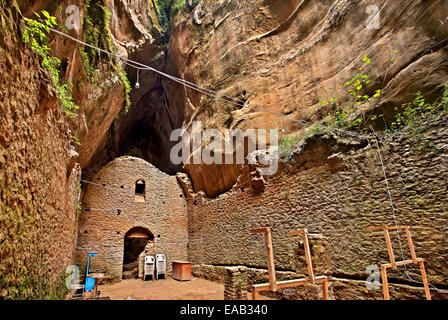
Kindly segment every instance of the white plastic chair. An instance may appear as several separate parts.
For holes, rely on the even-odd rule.
[[[85,289],[85,285],[81,284],[81,282],[79,279],[75,280],[75,277],[72,277],[72,280],[70,292],[70,300],[82,300],[84,297]],[[80,293],[78,292],[81,291]]]
[[[154,256],[147,256],[145,257],[144,268],[144,280],[146,281],[147,276],[151,276],[152,280],[154,280],[154,271],[155,261]]]

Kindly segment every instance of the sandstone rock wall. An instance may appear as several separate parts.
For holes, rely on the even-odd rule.
[[[2,85],[2,111],[0,135],[2,172],[1,261],[1,288],[10,288],[0,294],[13,298],[42,298],[61,293],[65,287],[65,268],[71,264],[76,240],[78,195],[80,169],[88,166],[94,154],[106,137],[114,120],[126,104],[126,79],[122,64],[102,56],[94,64],[86,67],[86,57],[82,57],[79,44],[51,33],[49,37],[52,54],[60,59],[67,68],[61,67],[61,80],[73,84],[73,97],[76,104],[80,106],[79,115],[76,119],[67,118],[63,113],[48,73],[39,64],[38,57],[22,44],[20,39],[23,16],[35,18],[34,13],[44,10],[55,16],[60,24],[64,25],[67,18],[66,8],[70,5],[78,6],[82,22],[88,13],[87,3],[104,5],[114,13],[114,19],[99,33],[109,38],[124,57],[141,54],[150,59],[158,53],[156,42],[159,32],[154,26],[157,22],[153,6],[144,1],[133,1],[131,6],[128,1],[95,1],[77,0],[73,1],[15,0],[2,2],[2,21],[1,41]],[[78,30],[66,30],[71,36],[84,40],[86,36],[85,24]],[[87,67],[94,67],[94,76],[88,72]],[[107,158],[100,166],[111,160]],[[76,145],[77,140],[82,144]]]
[[[384,113],[389,122],[394,107],[411,100],[417,91],[421,91],[429,98],[437,96],[447,77],[447,46],[448,26],[446,20],[448,9],[447,1],[394,1],[346,0],[328,1],[293,0],[283,1],[266,0],[245,1],[220,0],[216,1],[202,1],[191,13],[186,10],[174,16],[166,66],[167,72],[229,96],[236,97],[245,102],[289,115],[294,118],[314,122],[322,119],[328,112],[318,101],[317,96],[346,96],[338,86],[343,84],[356,73],[363,57],[367,54],[374,62],[362,72],[369,74],[372,81],[366,90],[367,95],[384,85],[385,91],[383,102],[375,112]],[[164,85],[171,108],[185,110],[184,128],[190,128],[192,120],[202,120],[205,128],[282,128],[278,116],[214,99],[167,80]],[[185,168],[191,177],[197,191],[204,190],[210,197],[226,191],[237,181],[225,183],[208,180],[204,187],[202,182],[210,173],[231,177],[235,175],[224,166],[219,170],[205,166],[194,168],[190,167]],[[381,11],[379,29],[366,29],[366,23],[371,14],[365,11],[372,5],[377,5]],[[301,125],[290,121],[283,121],[287,134],[304,132]],[[333,93],[324,90],[335,87]]]
[[[37,57],[21,41],[18,34],[20,20],[17,11],[8,4],[0,9],[0,14],[7,27],[0,31],[0,99],[0,278],[0,298],[17,299],[26,299],[61,298],[65,290],[66,268],[72,264],[73,253],[76,243],[76,233],[78,194],[80,168],[76,165],[70,145],[71,137],[48,74],[41,68]]]
[[[145,159],[165,171],[175,172],[169,158],[170,143],[169,136],[174,127],[181,127],[183,119],[183,111],[174,110],[167,105],[160,76],[152,71],[146,70],[137,70],[126,65],[125,69],[132,88],[130,95],[131,104],[127,114],[121,113],[117,119],[100,138],[99,145],[89,164],[85,174],[92,176],[105,165],[117,157],[124,155],[131,155]],[[124,56],[134,61],[162,70],[165,62],[165,53],[161,47],[160,40],[162,31],[158,23],[158,10],[152,1],[141,0],[132,2],[116,0],[108,3],[112,13],[111,24],[110,28],[117,47]],[[135,87],[138,81],[139,87]]]
[[[328,142],[328,138],[320,135],[321,144],[315,144],[315,149],[303,147],[296,155],[294,162],[283,165],[279,174],[266,180],[265,191],[259,195],[247,189],[227,193],[202,205],[191,206],[189,212],[190,258],[196,264],[231,265],[241,265],[266,268],[264,241],[261,236],[250,234],[249,229],[257,227],[271,227],[276,267],[280,270],[290,270],[304,274],[306,270],[304,260],[299,257],[297,240],[287,236],[288,232],[295,229],[307,228],[310,232],[323,234],[328,241],[327,249],[331,256],[331,263],[325,263],[329,269],[325,273],[339,277],[359,280],[366,279],[366,268],[371,265],[377,265],[388,262],[387,251],[382,233],[364,233],[366,227],[394,223],[377,150],[369,145],[340,153],[342,148]],[[448,271],[447,238],[448,200],[447,195],[448,167],[447,148],[448,142],[447,119],[445,115],[441,120],[431,123],[426,127],[386,137],[382,149],[385,166],[388,176],[398,224],[410,226],[417,254],[426,260],[426,266],[429,282],[445,287]],[[411,283],[401,270],[389,272],[391,283],[398,282]],[[397,236],[393,231],[392,236],[397,259],[402,259]],[[421,281],[419,269],[412,265],[408,270],[413,279]],[[334,166],[328,159],[334,153],[338,153],[343,165]],[[404,233],[401,237],[405,260],[410,256]],[[326,146],[330,149],[325,152],[320,150]],[[308,143],[313,144],[312,138]]]
[[[59,35],[50,34],[52,53],[66,63],[67,67],[63,76],[64,80],[73,84],[73,97],[76,104],[80,106],[79,115],[76,119],[70,119],[70,128],[80,143],[76,147],[80,156],[79,161],[83,169],[91,165],[94,173],[114,158],[101,152],[107,145],[111,132],[114,128],[113,123],[117,117],[124,117],[125,109],[129,107],[127,99],[132,99],[132,103],[136,104],[141,97],[136,98],[132,97],[127,98],[126,89],[127,76],[134,86],[136,75],[135,69],[129,69],[117,59],[113,59],[103,54],[90,65],[80,51],[80,45]],[[152,3],[145,0],[139,0],[130,2],[122,0],[107,1],[81,0],[71,1],[65,0],[51,1],[41,0],[32,2],[24,0],[18,0],[19,4],[24,16],[35,18],[34,13],[46,10],[56,17],[60,24],[64,25],[69,16],[66,12],[66,8],[71,5],[77,6],[80,11],[81,26],[79,29],[65,30],[72,36],[127,58],[156,66],[160,61],[153,63],[152,59],[160,60],[161,52],[158,42],[160,35],[156,12]],[[88,4],[92,7],[99,5],[105,6],[111,14],[109,23],[102,29],[96,21],[97,17],[89,16]],[[98,43],[92,43],[92,39],[86,37],[87,27],[84,20],[86,16],[92,19],[94,26],[100,28],[99,32],[105,40]],[[146,92],[158,87],[160,82],[157,77],[148,77],[140,92]],[[105,48],[104,44],[109,38],[111,42],[111,48]],[[93,76],[88,69],[93,69]],[[111,155],[114,150],[107,150]]]

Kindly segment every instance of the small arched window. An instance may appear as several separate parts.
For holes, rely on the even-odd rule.
[[[136,182],[135,189],[135,202],[145,203],[145,193],[146,185],[144,180],[139,180]]]

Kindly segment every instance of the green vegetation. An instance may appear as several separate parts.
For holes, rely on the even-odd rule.
[[[309,130],[308,135],[329,130],[333,128],[356,132],[362,134],[374,133],[372,125],[378,120],[382,119],[386,133],[395,131],[406,126],[416,126],[424,124],[427,120],[437,114],[447,110],[448,92],[448,86],[446,87],[441,101],[431,104],[427,103],[421,93],[417,92],[415,99],[411,102],[395,108],[394,120],[388,124],[384,118],[384,114],[375,114],[376,108],[380,105],[384,90],[381,84],[371,82],[369,75],[364,72],[373,62],[366,54],[362,60],[363,64],[357,68],[358,72],[357,74],[338,88],[346,91],[342,100],[339,96],[331,96],[328,94],[336,91],[333,87],[326,90],[326,98],[318,97],[318,101],[321,106],[328,111],[326,117],[322,120],[321,127],[317,124],[312,126]],[[394,64],[398,50],[391,50],[389,61]],[[386,77],[388,68],[386,68]],[[381,50],[385,49],[384,45]]]
[[[279,142],[278,148],[279,152],[279,156],[282,158],[287,158],[292,154],[294,147],[298,144],[299,140],[298,136],[292,137],[282,136],[282,137]]]
[[[402,113],[396,106],[396,120],[392,122],[388,131],[391,132],[395,131],[406,126],[409,127],[424,126],[430,121],[435,119],[442,113],[448,112],[448,84],[445,85],[441,100],[431,104],[426,102],[421,92],[417,92],[413,101],[402,105]]]
[[[159,12],[159,22],[164,31],[169,31],[171,20],[171,16],[172,10],[176,10],[176,11],[184,7],[186,1],[184,0],[156,0],[157,7]]]
[[[327,98],[318,97],[320,105],[329,109],[327,115],[323,120],[323,125],[329,127],[334,127],[339,129],[356,131],[362,134],[368,132],[369,123],[384,115],[371,115],[366,112],[367,109],[372,110],[374,105],[378,104],[380,98],[383,93],[383,88],[375,89],[373,93],[367,91],[368,85],[372,82],[369,75],[364,73],[363,70],[373,62],[366,54],[362,60],[363,65],[357,68],[359,72],[349,80],[342,85],[338,86],[339,89],[345,89],[344,102],[340,102],[340,96],[327,97],[329,92],[334,92],[335,88],[330,88],[326,90]]]
[[[419,139],[419,131],[431,122],[436,121],[448,114],[448,84],[446,84],[441,99],[433,103],[428,103],[420,92],[417,92],[413,101],[395,107],[393,115],[386,120],[384,115],[378,111],[385,91],[381,83],[372,83],[371,77],[367,74],[366,70],[376,70],[380,79],[380,72],[372,65],[372,61],[366,54],[362,60],[362,64],[355,70],[359,71],[349,80],[335,88],[325,89],[325,97],[317,97],[321,110],[325,110],[326,115],[321,122],[310,125],[305,136],[301,139],[283,137],[279,144],[279,153],[282,158],[289,158],[295,147],[301,141],[313,135],[343,130],[367,136],[376,133],[373,127],[375,125],[382,127],[383,134],[389,134],[401,130],[412,131],[415,139]],[[389,63],[394,64],[398,50],[390,50]],[[385,67],[386,71],[383,79],[387,77],[389,68]],[[334,95],[338,88],[341,96]],[[421,148],[428,149],[428,145]],[[314,114],[310,110],[310,115]],[[384,45],[381,50],[385,49]]]
[[[51,50],[48,43],[49,28],[53,28],[57,26],[56,18],[52,16],[46,11],[42,11],[42,16],[36,13],[38,20],[24,18],[26,23],[22,37],[22,41],[26,44],[30,45],[33,51],[41,56],[42,60],[41,64],[50,74],[52,82],[56,89],[58,97],[61,103],[62,108],[67,116],[75,118],[78,116],[77,112],[79,108],[73,101],[72,92],[72,84],[61,81],[60,76],[61,60],[51,55]]]
[[[65,281],[66,277],[65,273],[61,273],[56,282],[51,281],[49,276],[37,277],[32,276],[28,273],[19,278],[18,277],[17,285],[8,287],[9,299],[14,300],[60,300],[64,299],[68,292],[68,290],[65,285]]]
[[[43,232],[36,232],[36,230],[44,230],[45,219],[44,215],[49,213],[45,210],[45,192],[41,192],[42,198],[37,198],[32,201],[26,202],[30,195],[20,182],[15,182],[11,185],[6,185],[6,179],[1,178],[0,193],[0,222],[5,232],[0,233],[0,254],[3,258],[2,263],[2,272],[0,272],[0,287],[7,290],[7,299],[17,300],[30,299],[61,299],[66,295],[67,290],[64,284],[65,278],[65,273],[61,272],[56,279],[48,273],[48,250],[52,240]],[[5,170],[0,171],[0,177],[5,177]],[[18,199],[22,201],[22,204],[18,203]]]
[[[168,46],[171,21],[173,15],[178,11],[185,7],[186,3],[186,0],[156,0],[159,18],[159,23],[163,30],[163,35],[161,39],[161,46],[166,47]],[[200,0],[193,0],[193,5],[197,5]]]
[[[109,52],[115,52],[116,48],[113,41],[109,27],[111,19],[111,13],[101,0],[87,0],[86,5],[86,14],[83,21],[84,39],[85,42]],[[117,58],[104,54],[93,48],[85,46],[79,46],[80,53],[84,68],[91,83],[96,84],[98,80],[98,67],[101,62],[109,63],[113,67],[113,71],[120,76],[121,81],[125,86],[125,105],[124,112],[127,113],[131,104],[130,99],[130,93],[132,88],[126,74]]]
[[[130,82],[124,70],[119,66],[118,72],[121,80],[122,82],[125,86],[125,99],[124,114],[127,114],[131,105],[130,94],[132,90],[132,87]]]
[[[58,25],[55,17],[51,16],[47,11],[42,11],[41,15],[36,13],[37,20],[25,18],[26,25],[22,37],[23,42],[30,45],[33,51],[39,54],[42,58],[42,66],[49,71],[53,83],[57,91],[64,112],[69,116],[74,118],[78,116],[79,107],[74,103],[72,95],[72,84],[61,80],[61,74],[64,68],[64,64],[56,57],[52,56],[48,41],[49,28],[56,28]],[[88,0],[86,4],[86,13],[83,24],[84,35],[84,41],[95,46],[110,52],[116,51],[109,28],[111,17],[111,13],[104,4],[102,0]],[[79,49],[84,68],[91,83],[96,84],[98,80],[98,66],[102,62],[110,63],[114,72],[118,75],[125,87],[125,98],[124,113],[128,112],[131,103],[130,99],[131,85],[118,59],[102,53],[95,49],[89,47],[79,46]],[[0,19],[3,26],[5,19]],[[76,137],[74,137],[75,143],[78,144]]]

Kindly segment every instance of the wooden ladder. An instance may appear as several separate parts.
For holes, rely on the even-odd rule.
[[[426,298],[427,300],[431,300],[431,296],[427,279],[423,258],[417,258],[413,242],[410,231],[409,226],[400,226],[390,227],[385,225],[383,226],[371,227],[367,228],[367,232],[378,231],[383,230],[384,235],[388,252],[390,263],[384,264],[381,265],[381,273],[383,285],[383,292],[385,300],[390,300],[389,285],[388,287],[387,269],[390,268],[396,269],[398,266],[402,266],[412,264],[419,264],[424,286]],[[411,260],[396,261],[395,258],[392,243],[390,237],[390,230],[405,230],[408,243],[410,250],[411,256]]]
[[[250,230],[253,233],[264,233],[265,237],[266,250],[268,269],[269,283],[257,284],[251,286],[252,300],[257,300],[259,297],[259,292],[264,291],[271,291],[275,292],[278,288],[284,288],[300,286],[310,284],[321,283],[323,300],[328,300],[328,283],[330,278],[326,276],[315,276],[312,262],[307,229],[293,231],[289,232],[288,236],[293,236],[302,235],[308,272],[308,278],[297,279],[282,281],[276,281],[275,269],[273,251],[271,232],[271,228],[258,228]]]

